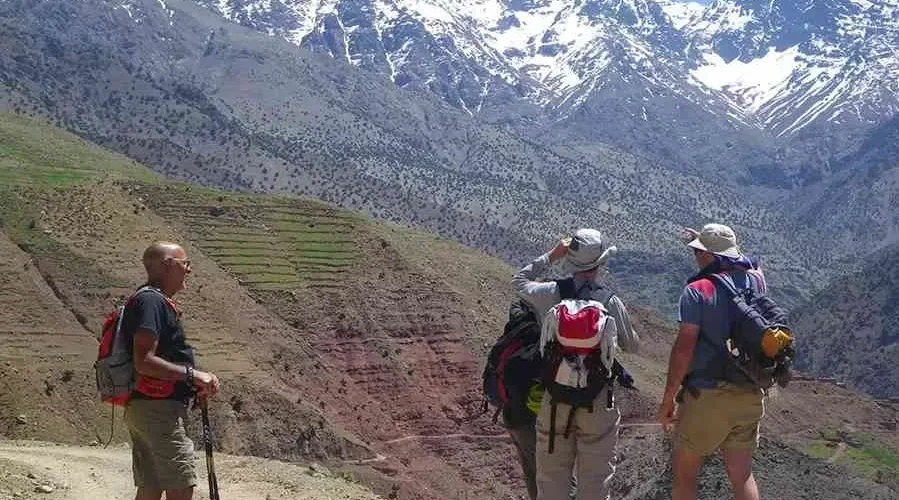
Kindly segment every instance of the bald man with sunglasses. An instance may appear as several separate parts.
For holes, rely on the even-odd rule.
[[[193,348],[188,344],[180,319],[181,315],[172,297],[184,288],[185,280],[191,269],[191,263],[184,249],[175,243],[155,242],[146,249],[142,258],[148,281],[129,299],[122,320],[122,331],[132,344],[133,363],[136,373],[136,384],[125,410],[125,419],[132,441],[133,474],[137,491],[135,500],[160,500],[164,492],[167,500],[191,500],[196,482],[193,443],[186,434],[185,423],[189,402],[195,395],[204,399],[218,392],[220,385],[216,375],[194,369],[195,364]]]

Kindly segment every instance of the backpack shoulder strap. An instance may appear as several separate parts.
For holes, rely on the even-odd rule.
[[[600,297],[601,298],[595,299],[600,301],[603,305],[605,307],[608,309],[611,299],[616,296],[615,292],[605,286],[601,286],[601,287],[594,290],[594,292],[601,292]]]
[[[149,285],[145,285],[141,287],[132,295],[135,296],[147,292],[153,292],[159,295],[165,296],[164,295],[158,288]]]
[[[166,304],[174,310],[177,309],[175,305],[171,299],[164,294],[157,288],[148,285],[144,285],[132,294],[125,302],[124,307],[126,307],[140,295],[144,293],[152,293],[156,294],[162,298]]]
[[[568,278],[566,279],[558,280],[554,281],[556,282],[561,300],[573,299],[577,298],[575,295],[575,291],[574,282],[573,278]]]
[[[723,287],[728,293],[730,297],[734,297],[742,294],[736,287],[732,280],[720,274],[709,274],[705,276]]]

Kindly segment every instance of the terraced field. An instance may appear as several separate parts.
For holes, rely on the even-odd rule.
[[[239,278],[241,284],[258,290],[332,289],[338,286],[342,274],[350,272],[360,259],[356,238],[364,229],[364,220],[320,203],[306,200],[272,197],[264,199],[233,193],[172,193],[170,188],[148,186],[148,203],[155,212],[189,230],[194,236],[194,243],[224,268]]]

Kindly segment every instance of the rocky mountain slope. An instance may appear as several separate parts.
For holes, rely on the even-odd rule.
[[[857,269],[859,264],[868,259],[858,257],[870,255],[880,249],[899,242],[899,219],[897,215],[897,191],[899,179],[899,115],[868,133],[859,147],[845,156],[842,161],[833,163],[834,174],[830,180],[808,190],[794,200],[790,207],[795,207],[796,223],[802,229],[813,229],[824,244],[825,254],[821,256],[823,262],[830,262],[841,268],[847,266]]]
[[[788,227],[786,217],[766,208],[764,199],[746,200],[735,190],[698,176],[681,174],[600,144],[569,146],[537,142],[469,117],[421,94],[399,90],[371,75],[222,20],[218,15],[189,1],[131,1],[127,5],[96,0],[85,2],[5,2],[0,5],[5,50],[0,55],[3,107],[42,114],[79,134],[143,162],[168,176],[216,186],[309,195],[382,218],[412,224],[519,263],[545,250],[556,235],[580,225],[599,225],[626,254],[624,273],[645,302],[661,307],[675,297],[645,291],[660,278],[640,263],[644,255],[660,256],[676,267],[688,262],[677,240],[679,227],[718,217],[738,227],[748,246],[763,254],[773,269],[781,268],[786,297],[797,297],[808,266],[784,268],[783,251],[801,245],[777,230]],[[665,293],[676,288],[684,272],[666,273]]]
[[[186,290],[178,296],[190,338],[197,344],[200,364],[223,377],[225,390],[211,409],[221,451],[298,461],[324,461],[328,467],[365,484],[386,499],[504,499],[523,491],[510,444],[480,409],[479,377],[484,357],[505,316],[511,268],[492,257],[433,236],[382,223],[314,201],[282,196],[238,194],[163,180],[131,162],[34,120],[0,116],[0,243],[3,249],[0,331],[0,432],[4,437],[83,443],[103,440],[109,428],[109,410],[96,402],[90,368],[97,344],[92,337],[107,310],[141,280],[138,258],[145,243],[161,237],[185,242],[195,265]],[[811,380],[799,382],[770,401],[760,462],[763,488],[777,498],[825,497],[886,499],[895,497],[896,411],[854,391]],[[673,332],[653,314],[634,306],[636,326],[644,341],[643,353],[623,359],[636,376],[641,392],[619,394],[625,421],[615,495],[636,500],[664,497],[670,485],[665,455],[669,441],[651,425]],[[721,464],[713,464],[704,483],[703,499],[724,498]],[[100,483],[117,468],[96,470]],[[0,485],[10,469],[0,464]],[[826,454],[832,447],[850,452]]]
[[[899,247],[893,245],[875,253],[865,261],[860,270],[836,278],[821,292],[812,298],[808,304],[795,313],[797,328],[805,334],[802,344],[800,366],[804,369],[849,382],[869,393],[886,398],[899,398],[899,369],[895,361],[899,354],[899,281],[890,269],[899,264]]]

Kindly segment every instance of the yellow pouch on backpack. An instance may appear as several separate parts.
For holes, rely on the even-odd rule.
[[[542,400],[545,390],[542,384],[537,383],[532,385],[529,390],[526,405],[529,411],[536,415],[539,414],[542,404]]]
[[[790,344],[793,340],[792,332],[788,329],[784,327],[776,327],[765,330],[761,342],[763,351],[767,357],[774,357],[785,347]]]

